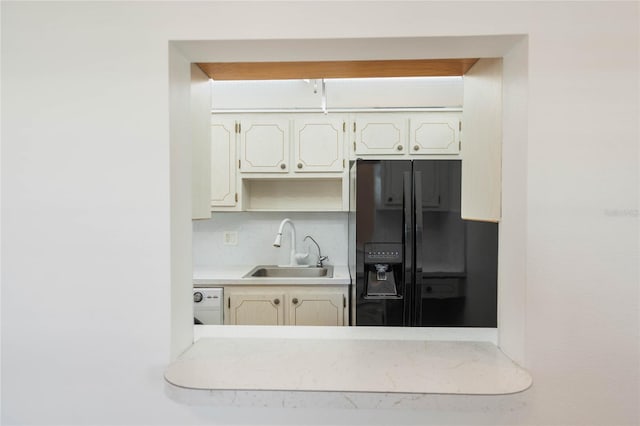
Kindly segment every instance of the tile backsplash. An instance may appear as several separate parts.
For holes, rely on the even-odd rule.
[[[290,244],[290,226],[286,226],[283,234],[281,247],[276,249],[273,245],[280,223],[285,218],[290,218],[294,223],[296,230],[296,246],[298,252],[310,252],[309,263],[315,263],[317,256],[316,246],[308,240],[303,242],[305,236],[310,235],[319,243],[323,255],[330,256],[326,263],[336,265],[346,265],[348,254],[348,214],[344,212],[303,213],[271,212],[225,212],[223,213],[214,213],[211,219],[193,221],[193,261],[196,266],[272,264],[285,264],[289,262]],[[237,245],[225,244],[225,232],[237,233]]]

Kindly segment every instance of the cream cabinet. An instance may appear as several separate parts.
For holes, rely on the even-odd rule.
[[[237,290],[234,288],[225,288],[224,292],[227,304],[225,310],[224,323],[232,325],[285,325],[284,293],[276,291],[255,289],[243,290]]]
[[[404,114],[386,113],[378,113],[374,114],[357,114],[352,122],[354,155],[401,155],[406,152],[407,138],[407,118]]]
[[[350,145],[352,158],[408,159],[419,156],[447,155],[454,158],[459,155],[461,144],[461,128],[462,124],[460,111],[445,111],[441,112],[426,111],[413,113],[407,112],[399,112],[361,113],[353,114],[349,122],[351,141]]]
[[[235,325],[296,325],[319,326],[342,326],[348,324],[348,286],[274,285],[264,286],[244,285],[240,286],[224,286],[225,303],[224,324]]]
[[[212,211],[348,211],[348,173],[347,154],[345,145],[346,115],[327,116],[323,114],[266,114],[252,114],[214,115],[213,142],[217,145],[211,157],[212,178]]]
[[[288,319],[290,325],[310,325],[333,326],[341,326],[345,324],[346,301],[346,295],[339,291],[322,291],[301,289],[290,292],[289,303],[289,312]]]
[[[289,162],[290,142],[289,128],[290,124],[288,117],[274,116],[267,116],[263,117],[253,117],[239,120],[240,147],[241,151],[240,157],[240,171],[244,173],[288,173],[290,166]]]
[[[451,112],[447,113],[425,113],[410,115],[409,120],[409,155],[415,155],[444,154],[457,154],[460,149],[460,137],[461,121],[459,113]]]
[[[433,158],[459,158],[461,113],[457,111],[420,112],[376,112],[321,114],[310,113],[218,114],[213,116],[211,131],[211,165],[210,190],[211,210],[218,211],[348,211],[349,185],[348,160],[357,158],[390,159]],[[399,200],[389,200],[388,206],[395,206]]]
[[[342,172],[346,165],[344,150],[345,121],[340,117],[329,117],[322,115],[313,118],[295,119],[293,123],[294,168],[294,172],[298,173],[321,172]]]
[[[501,218],[501,204],[502,182],[501,178],[502,162],[502,58],[481,58],[466,74],[464,80],[464,116],[463,127],[464,137],[462,149],[463,154],[461,194],[462,204],[461,208],[463,219],[499,222]]]
[[[211,207],[232,207],[236,205],[237,201],[237,185],[236,176],[237,148],[236,135],[238,124],[235,120],[229,119],[217,119],[212,121],[211,126],[211,157],[210,161],[211,167],[210,197]]]

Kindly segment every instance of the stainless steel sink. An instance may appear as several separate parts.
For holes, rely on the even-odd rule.
[[[287,266],[265,265],[258,265],[243,277],[246,278],[298,278],[333,278],[333,266],[313,267],[299,267],[295,266],[291,267]]]

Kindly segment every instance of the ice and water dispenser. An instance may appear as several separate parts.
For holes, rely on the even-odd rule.
[[[364,246],[364,263],[365,275],[364,298],[390,298],[395,299],[402,298],[403,293],[402,284],[403,254],[401,243],[366,243]]]

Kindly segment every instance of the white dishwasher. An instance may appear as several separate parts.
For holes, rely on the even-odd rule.
[[[194,324],[213,325],[218,325],[223,324],[223,288],[201,288],[193,288],[194,312]]]

